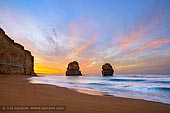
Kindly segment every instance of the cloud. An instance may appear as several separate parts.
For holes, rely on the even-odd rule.
[[[157,7],[155,11],[149,10],[141,12],[138,17],[133,18],[129,25],[124,25],[124,27],[115,27],[112,22],[114,19],[106,21],[102,21],[99,18],[81,17],[79,15],[73,18],[69,18],[66,16],[59,13],[55,13],[56,8],[47,9],[46,12],[50,12],[49,17],[44,16],[44,18],[40,17],[37,15],[30,14],[23,10],[17,9],[17,7],[14,11],[11,7],[7,7],[0,11],[0,25],[12,39],[21,44],[27,49],[31,51],[34,56],[35,60],[35,68],[36,72],[57,73],[65,73],[67,65],[70,61],[76,60],[80,63],[82,72],[85,73],[101,73],[101,66],[106,62],[111,63],[118,73],[122,72],[123,73],[137,72],[144,73],[145,71],[150,72],[156,72],[161,65],[164,69],[158,71],[163,72],[166,66],[170,65],[166,62],[170,56],[168,52],[170,41],[170,15],[168,11],[162,12],[159,11]],[[162,55],[159,57],[165,60],[155,58],[156,55],[157,57],[159,52]],[[166,48],[159,48],[163,46]],[[51,1],[49,5],[53,3]],[[122,23],[119,24],[122,26]],[[154,53],[154,49],[156,52]]]
[[[78,47],[76,51],[76,55],[78,55],[83,51],[97,40],[99,36],[97,35],[99,34],[95,34],[91,37],[89,38],[91,39],[89,39],[85,42],[79,47]]]
[[[143,46],[144,47],[137,48],[129,52],[130,54],[139,52],[143,52],[148,50],[152,50],[157,48],[165,44],[170,44],[170,39],[158,39],[160,40],[156,40],[149,43]]]
[[[131,30],[127,30],[127,27],[125,27],[124,34],[121,35],[122,39],[121,43],[120,44],[119,50],[122,51],[136,45],[136,43],[146,43],[149,39],[150,38],[154,39],[155,38],[162,32],[166,30],[166,29],[170,27],[170,23],[168,23],[168,21],[170,18],[170,16],[169,11],[161,12],[157,9],[159,7],[155,6],[155,10],[153,10],[152,14],[154,15],[150,16],[151,15],[151,11],[144,11],[139,17],[134,19],[135,23],[134,21],[133,28],[135,28]],[[147,17],[147,21],[146,19]]]

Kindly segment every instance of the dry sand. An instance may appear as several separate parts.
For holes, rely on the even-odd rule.
[[[128,99],[110,96],[90,95],[81,93],[65,88],[63,88],[51,85],[35,84],[27,83],[29,82],[25,79],[30,76],[16,75],[0,75],[0,104],[1,108],[0,113],[33,113],[170,113],[170,106],[169,104],[165,104],[134,99]],[[2,110],[2,106],[11,106],[15,107],[15,110],[17,110],[17,106],[29,106],[27,107],[36,106],[64,106],[67,108],[63,111],[14,111],[10,111]]]

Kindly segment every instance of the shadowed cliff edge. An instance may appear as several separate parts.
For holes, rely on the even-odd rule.
[[[34,57],[32,56],[30,51],[26,50],[25,50],[23,46],[19,44],[14,42],[11,38],[7,36],[2,28],[0,28],[0,74],[14,74],[19,75],[23,74],[28,75],[37,75],[34,72]]]

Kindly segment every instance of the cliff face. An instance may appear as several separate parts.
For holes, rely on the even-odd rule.
[[[34,64],[34,58],[28,50],[24,50],[24,48],[23,46],[19,44],[14,42],[14,40],[13,40],[7,36],[3,30],[3,29],[0,28],[0,74],[20,74],[33,75],[34,73],[34,68],[33,70]]]

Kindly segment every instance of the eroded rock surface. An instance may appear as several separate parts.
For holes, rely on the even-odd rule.
[[[74,62],[70,62],[68,65],[67,71],[66,72],[66,76],[81,76],[82,75],[80,70],[78,69],[80,69],[79,66],[78,62],[76,61],[72,61]]]
[[[0,74],[22,74],[31,75],[35,75],[34,72],[34,57],[32,56],[30,51],[26,50],[25,50],[23,46],[19,44],[14,42],[11,38],[7,36],[3,30],[3,29],[0,28]]]
[[[105,63],[102,67],[102,75],[105,76],[113,76],[114,71],[112,67],[109,63]]]

